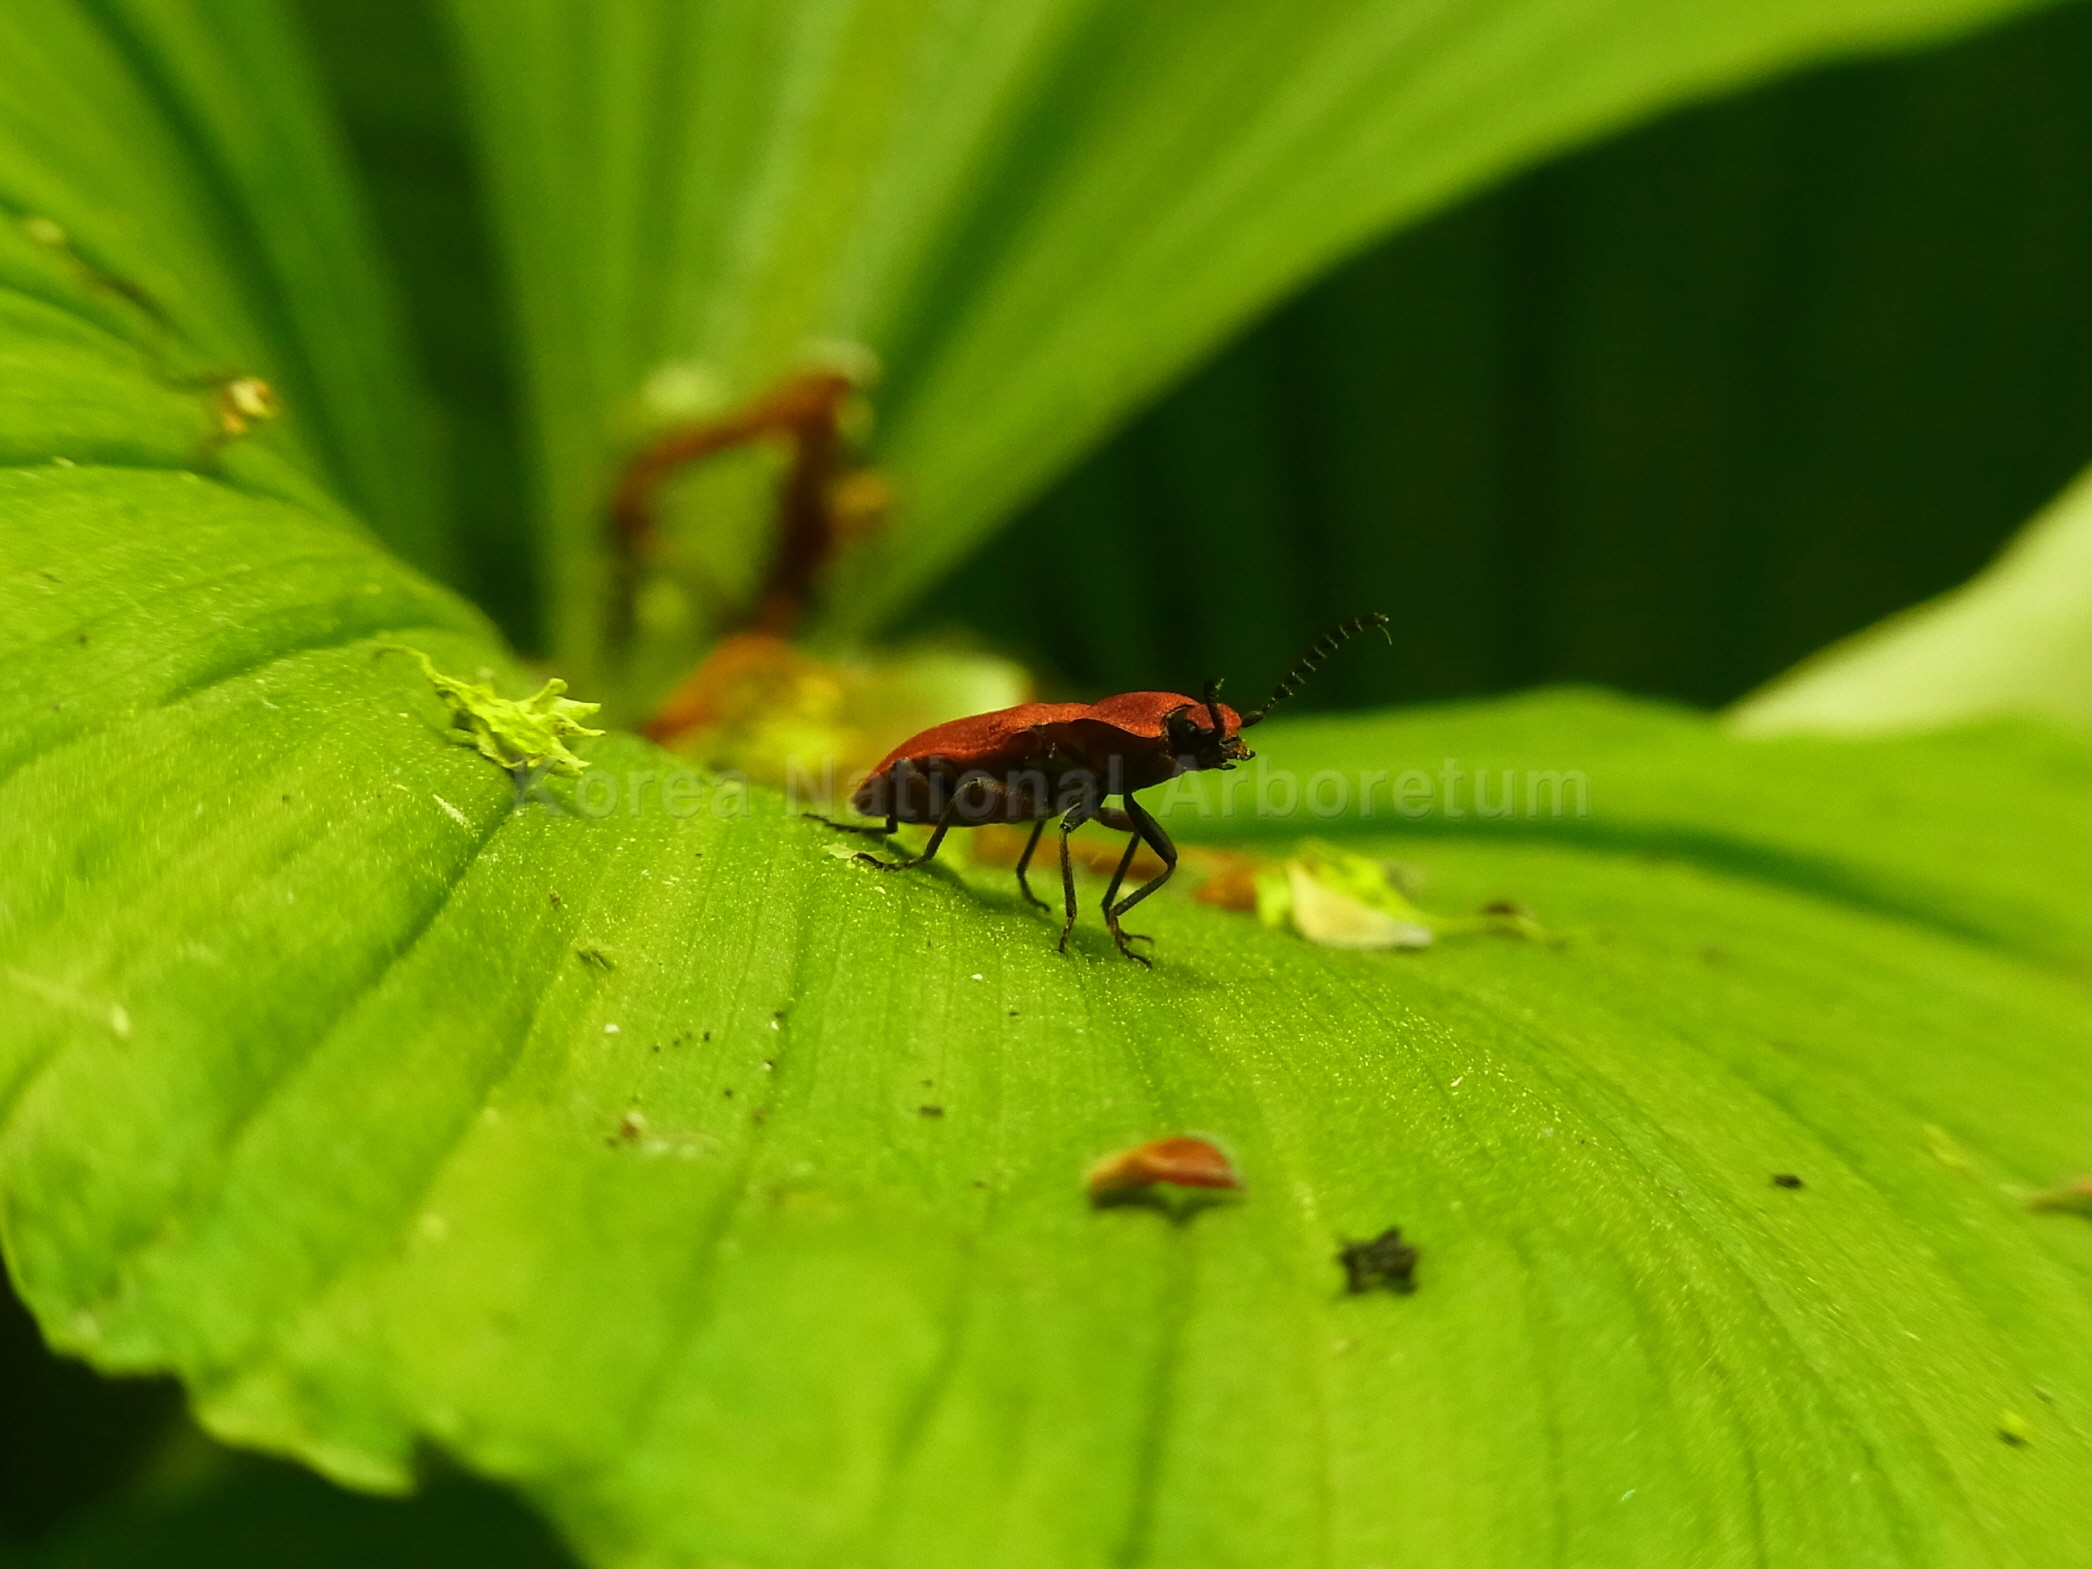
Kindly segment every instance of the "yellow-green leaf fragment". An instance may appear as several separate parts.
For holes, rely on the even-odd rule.
[[[1289,928],[1323,946],[1350,948],[1426,948],[1439,937],[1489,932],[1538,938],[1545,935],[1536,921],[1516,910],[1493,910],[1471,917],[1433,915],[1418,906],[1395,884],[1388,863],[1317,840],[1305,840],[1285,863],[1259,875],[1255,884],[1258,918],[1266,927]]]
[[[452,726],[484,756],[510,771],[547,772],[572,778],[591,765],[568,748],[566,737],[598,737],[606,732],[584,726],[580,721],[598,711],[601,705],[567,699],[565,681],[553,677],[535,695],[521,700],[501,699],[490,685],[469,682],[440,672],[425,653],[400,644],[386,647],[413,656],[438,694],[452,709]]]
[[[1405,920],[1316,875],[1305,862],[1297,859],[1286,862],[1291,919],[1301,935],[1325,946],[1351,948],[1422,948],[1434,941],[1431,928],[1414,920]]]

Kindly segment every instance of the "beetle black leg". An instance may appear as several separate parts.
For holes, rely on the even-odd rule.
[[[1029,887],[1027,877],[1028,867],[1046,826],[1046,818],[1036,822],[1022,854],[1016,866],[1016,877],[1021,891],[1027,902],[1042,909],[1052,909],[1049,904],[1035,895]]]
[[[1175,871],[1178,859],[1176,848],[1159,823],[1131,794],[1122,797],[1123,806],[1136,837],[1130,841],[1105,898],[1104,912],[1107,924],[1122,954],[1145,965],[1152,961],[1131,951],[1126,944],[1135,940],[1152,940],[1144,935],[1125,932],[1119,922],[1127,912],[1166,883]],[[1165,862],[1162,872],[1121,901],[1112,903],[1139,845],[1143,840]]]
[[[934,858],[959,809],[960,797],[956,793],[942,813],[926,845],[920,854],[901,861],[892,862],[881,860],[866,852],[860,852],[855,856],[855,860],[886,870],[898,870],[909,869],[929,862]]]
[[[1069,809],[1062,819],[1060,827],[1060,854],[1065,910],[1065,921],[1059,944],[1059,951],[1064,953],[1077,918],[1077,908],[1069,835],[1091,817],[1091,809],[1079,802]]]
[[[1127,943],[1137,940],[1153,940],[1142,934],[1125,933],[1119,925],[1114,910],[1114,903],[1120,887],[1143,841],[1136,832],[1129,839],[1100,906],[1110,930],[1122,954],[1146,966],[1151,966],[1151,960],[1128,949]]]

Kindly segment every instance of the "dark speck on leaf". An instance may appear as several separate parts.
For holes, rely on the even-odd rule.
[[[2007,1428],[2002,1427],[1997,1430],[2000,1440],[2010,1447],[2025,1447],[2029,1440],[2022,1434]]]
[[[1776,1173],[1771,1178],[1772,1184],[1783,1189],[1801,1189],[1804,1185],[1803,1179],[1794,1173]]]
[[[702,1037],[703,1041],[708,1042],[712,1039],[712,1033],[709,1031],[704,1031]]]
[[[919,1115],[928,1118],[942,1118],[945,1114],[945,1108],[940,1105],[925,1104],[918,1107]]]
[[[576,949],[577,957],[584,963],[607,973],[615,970],[615,964],[606,954],[595,948]]]
[[[725,1098],[731,1098],[735,1091],[730,1087],[725,1087],[722,1092]]]
[[[555,890],[549,893],[550,903],[555,906],[560,906],[563,902],[561,897]]]
[[[1403,1242],[1399,1228],[1390,1228],[1377,1237],[1365,1242],[1347,1242],[1336,1256],[1346,1275],[1346,1290],[1352,1294],[1361,1294],[1379,1286],[1404,1294],[1415,1290],[1414,1272],[1420,1256],[1416,1248]]]
[[[1496,899],[1484,905],[1481,914],[1517,917],[1529,916],[1530,912],[1517,901],[1509,899]]]
[[[1709,944],[1699,949],[1699,956],[1703,962],[1716,965],[1726,963],[1729,957],[1728,951],[1719,945]]]

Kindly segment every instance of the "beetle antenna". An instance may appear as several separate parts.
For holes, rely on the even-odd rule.
[[[1261,721],[1277,704],[1295,695],[1301,686],[1350,638],[1369,627],[1379,629],[1393,647],[1392,635],[1387,630],[1390,617],[1380,613],[1369,613],[1337,625],[1304,654],[1279,682],[1272,695],[1262,707],[1242,716],[1241,727],[1246,728]]]
[[[1220,680],[1208,680],[1205,684],[1203,696],[1212,724],[1213,731],[1216,736],[1223,734],[1225,729],[1218,707],[1218,697],[1224,682],[1224,678]]]

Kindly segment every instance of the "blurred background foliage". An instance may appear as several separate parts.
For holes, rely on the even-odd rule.
[[[1022,657],[1070,694],[1196,682],[1211,673],[1259,685],[1340,607],[1383,606],[1410,630],[1393,692],[1386,667],[1335,669],[1313,701],[1343,707],[1583,679],[1712,706],[1732,699],[1826,643],[1963,579],[2092,455],[2092,325],[2079,282],[2092,262],[2092,193],[2081,176],[2092,141],[2092,8],[2071,3],[1939,49],[1825,68],[1679,113],[1523,175],[1359,256],[1241,337],[1036,502],[920,606],[908,630],[956,629]],[[304,8],[392,256],[433,393],[465,550],[456,577],[526,650],[543,642],[524,531],[523,467],[497,280],[440,24],[420,0]]]
[[[2074,4],[1934,52],[1825,69],[1679,114],[1522,176],[1362,255],[1243,337],[1037,503],[937,594],[928,613],[994,635],[1080,691],[1173,686],[1228,672],[1252,695],[1337,609],[1384,608],[1405,628],[1396,697],[1418,700],[1580,680],[1712,706],[1730,701],[1826,643],[1963,580],[2092,456],[2092,321],[2081,282],[2092,270],[2092,8]],[[1389,662],[1336,663],[1312,696],[1334,706],[1386,700]]]
[[[1682,112],[1521,176],[1361,255],[1247,333],[1044,495],[921,605],[909,630],[953,629],[1024,658],[1069,693],[1184,684],[1225,672],[1251,695],[1335,610],[1382,607],[1404,627],[1401,661],[1338,663],[1312,695],[1324,705],[1448,696],[1583,679],[1712,706],[1734,698],[1826,642],[1962,580],[2092,455],[2092,324],[2081,279],[2092,269],[2092,7],[2072,3],[1941,49],[1825,69]],[[526,649],[540,645],[539,592],[525,548],[526,481],[501,293],[441,25],[423,0],[302,1],[308,31],[369,190],[412,327],[462,545],[451,575]],[[283,1562],[284,1542],[326,1540],[342,1563],[473,1540],[503,1562],[557,1561],[557,1553],[515,1505],[459,1482],[406,1504],[343,1500],[300,1472],[206,1453],[169,1385],[109,1383],[46,1355],[20,1306],[0,1298],[0,1558],[39,1563],[182,1563],[183,1531],[225,1509],[252,1525],[251,1562]],[[341,1515],[315,1537],[312,1508]]]

